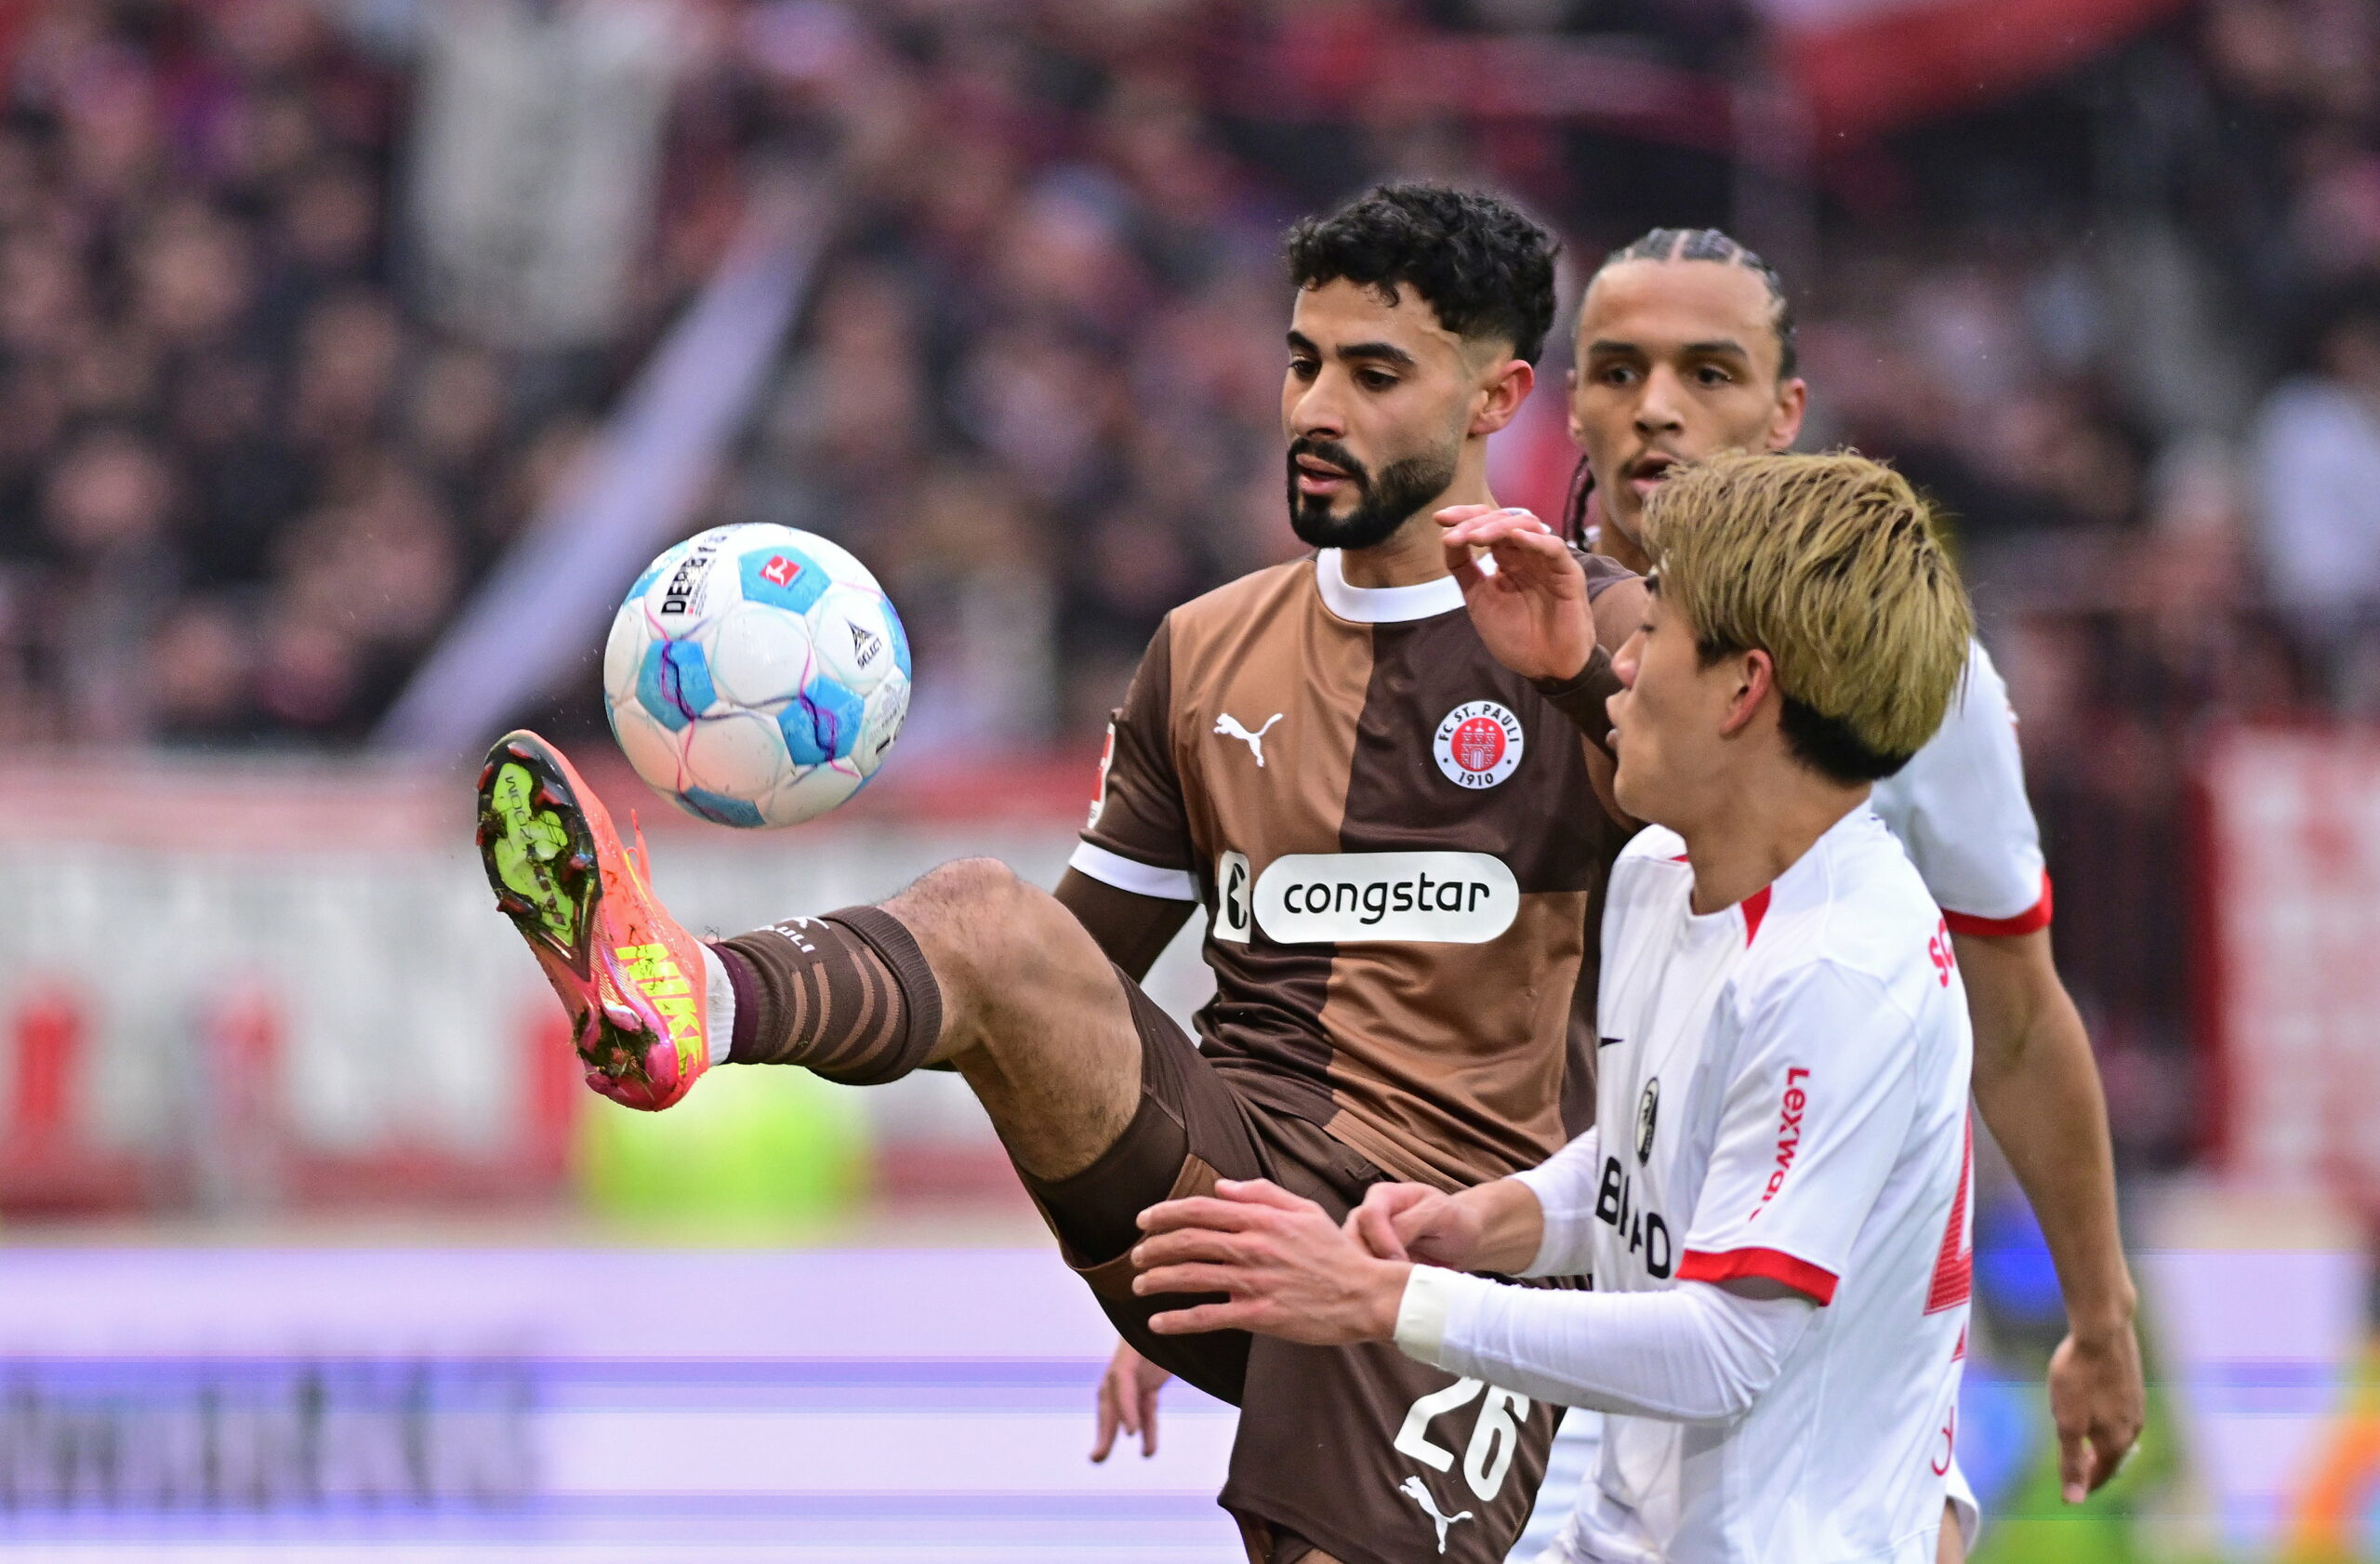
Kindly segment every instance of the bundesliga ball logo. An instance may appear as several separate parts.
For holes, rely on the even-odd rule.
[[[1459,705],[1438,724],[1433,747],[1440,772],[1460,787],[1474,789],[1493,787],[1509,777],[1521,761],[1525,738],[1518,720],[1506,707],[1489,700]]]

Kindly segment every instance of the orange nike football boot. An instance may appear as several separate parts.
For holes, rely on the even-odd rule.
[[[494,746],[478,781],[477,844],[499,907],[525,939],[572,1018],[574,1040],[591,1088],[629,1107],[656,1111],[677,1103],[709,1065],[710,1018],[703,947],[653,896],[641,831],[634,855],[623,845],[602,802],[556,748],[526,730],[510,733]]]

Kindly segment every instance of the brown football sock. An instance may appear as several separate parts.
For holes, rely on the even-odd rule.
[[[898,919],[871,905],[787,921],[727,939],[712,947],[727,970],[736,999],[729,1063],[800,1065],[827,1079],[853,1084],[879,1084],[903,1077],[925,1062],[938,1039],[942,1019],[941,991],[915,938]]]

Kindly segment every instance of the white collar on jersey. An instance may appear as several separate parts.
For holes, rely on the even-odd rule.
[[[1331,613],[1351,622],[1372,624],[1415,621],[1461,609],[1463,605],[1462,590],[1451,576],[1408,586],[1367,589],[1348,584],[1343,576],[1340,550],[1320,550],[1316,558],[1316,580],[1323,601]]]

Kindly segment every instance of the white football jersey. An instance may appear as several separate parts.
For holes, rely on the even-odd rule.
[[[1689,907],[1692,874],[1674,832],[1649,828],[1624,850],[1609,884],[1599,1002],[1598,1164],[1591,1256],[1597,1291],[1666,1290],[1683,1280],[1772,1279],[1822,1305],[1752,1410],[1728,1425],[1696,1425],[1606,1414],[1599,1469],[1588,1473],[1569,1541],[1576,1556],[1618,1564],[1659,1560],[1931,1564],[1951,1464],[1971,1274],[1967,1112],[1972,1038],[1945,922],[1905,853],[1871,809],[1849,813],[1778,880],[1739,906],[1697,917]]]
[[[1871,805],[1902,843],[1954,933],[2002,936],[2029,933],[2050,922],[2051,899],[2037,824],[2027,795],[2015,717],[2003,681],[1980,642],[1974,642],[1963,682],[1937,733],[1897,774],[1874,785]]]
[[[1984,645],[1973,641],[1964,678],[1937,734],[1898,774],[1875,785],[1871,805],[1901,842],[1952,933],[2008,936],[2037,931],[2052,921],[2053,900],[2035,816],[2026,792],[2016,718],[2003,680]],[[1602,1414],[1574,1408],[1557,1436],[1593,1469]],[[1971,1545],[1980,1516],[1971,1489],[1954,1465],[1948,1480]],[[1575,1537],[1545,1554],[1547,1561],[1582,1557]]]

